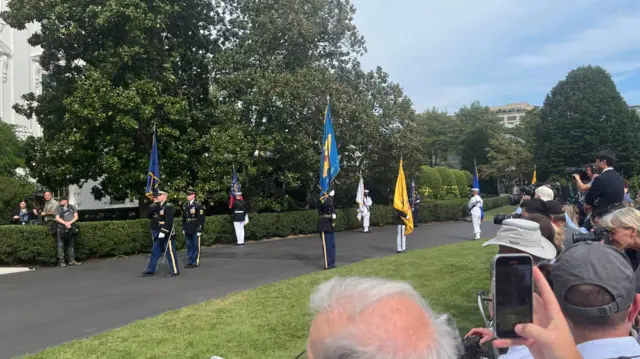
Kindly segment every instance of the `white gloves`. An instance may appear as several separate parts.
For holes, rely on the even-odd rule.
[[[183,235],[185,235],[185,231],[184,230],[182,231]]]
[[[201,236],[201,234],[203,233],[199,232],[198,231],[197,236]]]
[[[158,238],[162,239],[165,238],[165,235],[162,231],[160,234],[159,232]]]
[[[335,219],[336,219],[336,214],[332,214],[332,218]]]

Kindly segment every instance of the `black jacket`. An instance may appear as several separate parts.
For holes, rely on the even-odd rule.
[[[320,217],[317,224],[317,232],[334,232],[333,221],[332,215],[335,214],[335,209],[333,203],[333,197],[329,197],[324,200],[324,202],[320,201],[317,203],[318,213]]]
[[[233,222],[244,222],[246,217],[246,208],[245,204],[243,200],[234,200],[234,202],[232,206],[233,213],[232,214],[232,218]]]
[[[585,199],[586,204],[593,207],[592,218],[600,216],[610,205],[622,202],[624,198],[624,180],[615,170],[611,169],[604,172],[594,179],[591,187],[586,194]]]
[[[183,229],[186,234],[193,234],[202,233],[204,230],[205,218],[204,211],[203,207],[199,204],[193,200],[193,203],[187,202],[183,203],[182,212],[183,221],[182,219]]]
[[[164,203],[156,202],[151,205],[148,210],[147,215],[148,218],[151,219],[151,229],[159,230],[165,234],[165,238],[169,238],[170,234],[176,235],[173,231],[174,212],[174,208],[171,203],[165,202]]]
[[[398,225],[406,225],[406,224],[403,220],[404,217],[405,219],[409,216],[407,214],[406,216],[403,212],[396,209],[395,208],[396,213],[395,220],[395,224]]]
[[[33,212],[28,209],[26,209],[26,214],[25,214],[21,216],[20,211],[20,206],[16,207],[13,213],[12,220],[14,223],[23,225],[28,224],[29,220],[33,219],[32,218]],[[14,215],[15,216],[21,217],[17,219],[13,219]]]

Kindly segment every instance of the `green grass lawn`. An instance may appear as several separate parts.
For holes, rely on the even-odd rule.
[[[308,312],[308,301],[311,292],[316,285],[334,276],[374,276],[408,281],[427,299],[436,311],[449,313],[455,318],[463,334],[470,328],[481,324],[482,320],[476,305],[477,290],[489,288],[490,259],[496,252],[496,248],[481,248],[482,241],[470,241],[440,247],[413,251],[378,259],[367,260],[330,271],[323,271],[271,284],[173,311],[86,339],[72,342],[46,350],[28,358],[98,358],[102,359],[121,358],[210,358],[213,354],[228,359],[280,359],[293,358],[304,349],[311,317]]]

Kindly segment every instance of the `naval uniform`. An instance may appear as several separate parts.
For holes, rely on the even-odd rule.
[[[165,249],[170,272],[167,276],[174,276],[179,274],[178,259],[176,248],[174,222],[174,208],[171,203],[165,202],[155,202],[148,208],[147,216],[151,221],[151,229],[154,240],[152,249],[151,256],[147,270],[142,275],[154,275],[158,259],[160,258]]]
[[[237,241],[237,245],[243,245],[244,243],[245,232],[244,229],[246,218],[246,207],[244,201],[242,200],[235,199],[232,206],[233,213],[232,214],[232,218],[236,235]]]
[[[398,253],[406,251],[406,225],[403,219],[407,219],[408,215],[401,211],[396,209],[396,213],[397,235],[397,251]]]
[[[183,221],[183,227],[187,252],[187,263],[186,268],[198,267],[200,258],[201,236],[204,230],[205,218],[203,207],[194,200],[185,202],[182,209]]]
[[[364,197],[364,201],[363,205],[361,209],[363,218],[363,223],[364,231],[365,233],[369,233],[370,220],[372,201],[371,197],[368,196]]]
[[[476,196],[471,197],[468,204],[468,207],[470,211],[473,226],[474,236],[474,240],[480,239],[481,231],[480,225],[482,218],[481,218],[483,202],[482,198],[478,195],[474,195]]]
[[[324,263],[324,268],[327,269],[335,268],[336,251],[335,242],[335,236],[334,232],[333,221],[335,218],[335,211],[332,197],[327,197],[324,202],[320,201],[318,204],[318,212],[320,217],[317,224],[317,230],[321,236],[322,247]]]

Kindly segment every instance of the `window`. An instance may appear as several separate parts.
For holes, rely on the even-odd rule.
[[[57,190],[54,195],[55,198],[67,197],[68,199],[69,195],[69,187],[62,187]]]
[[[118,200],[114,198],[110,197],[110,205],[124,205],[126,200]]]
[[[517,121],[518,117],[519,116],[517,116],[512,115],[507,117],[507,122],[510,123],[515,123]]]

